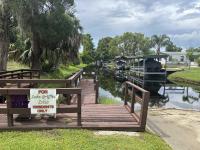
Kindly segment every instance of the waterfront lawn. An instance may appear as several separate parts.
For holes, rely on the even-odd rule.
[[[69,77],[83,68],[87,66],[84,64],[80,64],[78,65],[65,65],[67,66],[61,65],[57,70],[50,72],[46,73],[42,73],[41,78],[42,79],[64,79]],[[14,61],[9,61],[7,66],[8,68],[8,70],[27,69],[29,69],[29,67],[27,66]],[[42,88],[56,88],[63,87],[66,85],[58,84],[54,84],[48,83],[50,84],[40,84],[39,87]]]
[[[57,69],[56,70],[51,72],[45,73],[42,74],[41,78],[46,79],[64,79],[72,75],[88,65],[84,64],[80,64],[78,65],[62,65]],[[10,70],[25,69],[29,69],[31,68],[26,65],[22,64],[12,60],[10,62],[9,60],[7,66],[8,70]]]
[[[86,65],[85,64],[81,64],[79,65],[71,65],[65,66],[63,65],[61,66],[56,70],[52,72],[44,74],[40,77],[43,79],[66,79],[75,73],[79,71],[84,67],[86,67]],[[47,84],[40,84],[39,87],[42,88],[58,88],[65,87],[65,84],[54,84],[51,83]]]
[[[8,60],[7,69],[8,70],[12,70],[25,69],[29,69],[29,66],[22,64],[12,60],[10,60],[9,62]]]
[[[200,68],[190,68],[192,69],[187,69],[183,71],[177,72],[170,75],[169,75],[168,79],[174,82],[178,82],[190,84],[200,85]]]
[[[69,77],[75,73],[79,71],[83,68],[87,66],[85,64],[82,64],[78,65],[66,65],[68,66],[62,65],[56,70],[47,74],[42,75],[42,78],[55,79],[64,79]]]
[[[139,133],[139,136],[115,135],[98,135],[94,134],[94,131],[82,130],[60,130],[53,130],[41,131],[19,132],[0,132],[0,150],[21,150],[19,149],[27,150],[31,149],[34,150],[49,150],[53,149],[66,150],[74,150],[72,149],[81,150],[117,150],[115,149],[124,150],[171,150],[171,148],[159,137],[153,134],[147,133]]]

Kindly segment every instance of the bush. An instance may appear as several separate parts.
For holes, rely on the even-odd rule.
[[[198,57],[197,61],[199,68],[200,66],[200,57]]]
[[[94,60],[93,56],[92,58],[91,55],[88,53],[90,52],[84,51],[81,55],[82,62],[85,64],[89,64],[93,62]]]

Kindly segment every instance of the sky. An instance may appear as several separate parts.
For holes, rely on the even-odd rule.
[[[108,36],[114,36],[123,34],[125,32],[139,32],[143,33],[147,36],[151,36],[155,34],[167,34],[176,45],[183,48],[196,47],[200,47],[200,0],[75,0],[76,4],[76,13],[81,22],[85,33],[90,33],[94,40],[95,45],[97,45],[99,39]]]

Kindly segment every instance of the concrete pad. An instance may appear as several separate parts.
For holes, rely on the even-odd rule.
[[[149,129],[154,132],[160,136],[175,150],[199,150],[200,148],[200,112],[192,111],[188,111],[172,109],[165,109],[167,110],[159,109],[155,109],[153,110],[149,110],[148,118],[147,123]]]
[[[101,135],[105,136],[112,135],[120,135],[133,136],[137,136],[137,137],[141,135],[137,132],[128,132],[114,131],[97,131],[93,133],[96,135]]]

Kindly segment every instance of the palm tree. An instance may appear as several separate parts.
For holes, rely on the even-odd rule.
[[[156,49],[157,55],[160,55],[160,52],[161,48],[167,46],[170,42],[170,38],[166,35],[165,34],[161,35],[157,36],[159,35],[153,35],[151,38],[152,44]]]
[[[43,64],[42,61],[46,60],[56,65],[60,63],[62,55],[67,57],[63,57],[65,62],[70,58],[73,60],[78,57],[78,52],[81,41],[81,32],[82,28],[80,25],[79,21],[74,14],[74,11],[71,9],[74,5],[73,1],[64,0],[54,0],[50,1],[46,0],[35,0],[30,2],[30,0],[25,0],[21,1],[17,0],[13,0],[13,11],[17,16],[18,21],[20,29],[25,33],[28,38],[29,36],[31,43],[31,51],[25,51],[20,58],[23,60],[30,59],[32,69],[41,69]],[[55,56],[55,59],[51,56]],[[30,58],[27,57],[30,56]]]

